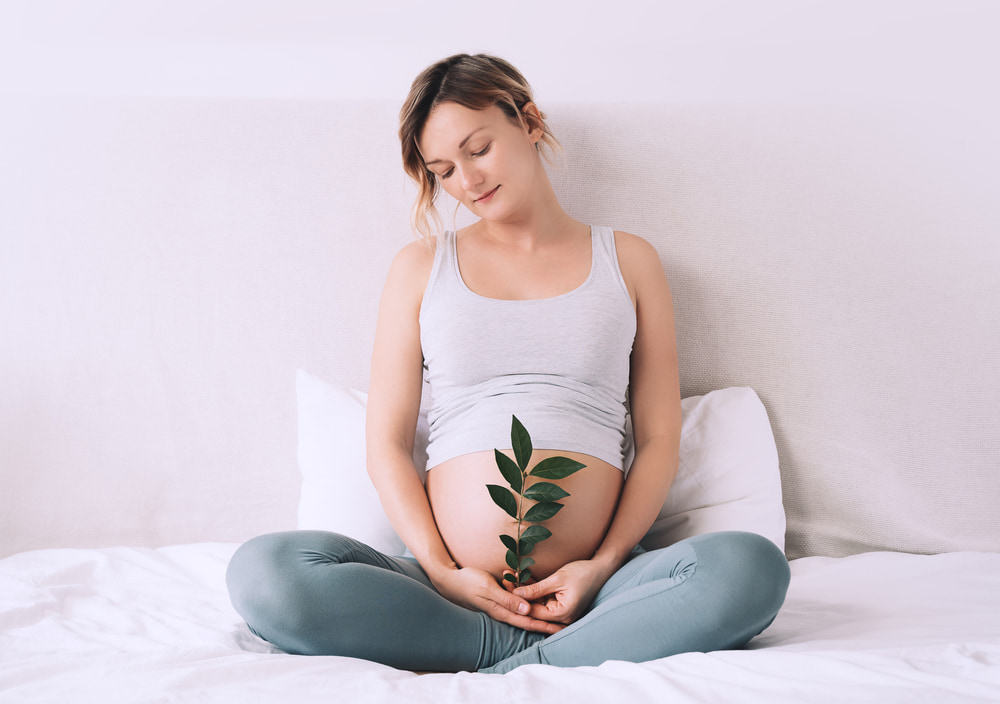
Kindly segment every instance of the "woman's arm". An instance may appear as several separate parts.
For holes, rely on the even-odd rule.
[[[393,261],[381,299],[372,358],[366,421],[366,446],[368,473],[379,495],[382,506],[391,523],[440,593],[457,604],[487,613],[493,618],[525,629],[550,633],[560,630],[558,626],[526,616],[529,606],[525,600],[507,592],[487,572],[459,568],[450,555],[439,533],[425,490],[412,461],[413,443],[421,396],[423,363],[419,330],[419,308],[433,264],[433,248],[416,241],[402,250]]]
[[[378,314],[371,366],[366,422],[366,452],[368,472],[391,524],[430,575],[454,565],[438,533],[424,489],[412,461],[412,453],[422,385],[422,353],[420,348],[418,315],[420,303],[433,261],[433,250],[420,242],[403,248],[393,261],[383,291]]]
[[[605,563],[612,573],[618,568],[655,521],[677,471],[681,423],[680,391],[673,307],[669,286],[656,250],[644,240],[621,232],[618,239],[621,265],[626,281],[634,290],[637,319],[637,331],[630,363],[630,409],[634,436],[635,454],[613,524],[593,560]]]
[[[635,444],[635,455],[612,523],[602,543],[591,559],[569,564],[541,582],[514,590],[515,594],[539,603],[534,604],[532,616],[567,623],[577,619],[589,605],[600,588],[620,566],[649,529],[660,511],[677,470],[681,421],[679,381],[672,300],[669,287],[657,251],[643,239],[626,233],[616,233],[616,244],[621,270],[636,306],[637,330],[630,362],[630,406]]]

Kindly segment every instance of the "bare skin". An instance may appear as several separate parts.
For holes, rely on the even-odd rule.
[[[427,491],[440,533],[449,551],[459,565],[481,569],[500,579],[508,569],[505,561],[506,549],[497,537],[502,533],[516,536],[517,522],[493,503],[485,488],[487,484],[507,485],[497,469],[493,451],[473,453],[454,458],[434,468],[427,476]],[[550,538],[538,544],[530,556],[537,562],[530,569],[536,581],[548,577],[568,562],[590,558],[600,545],[612,520],[624,480],[622,472],[603,461],[584,454],[537,449],[532,455],[531,466],[544,458],[559,455],[569,457],[586,465],[585,469],[557,482],[571,495],[561,501],[565,508],[543,524],[554,533]],[[525,511],[532,502],[525,503]]]
[[[412,451],[423,378],[419,309],[434,260],[435,241],[411,243],[396,256],[389,273],[381,301],[373,355],[366,432],[369,473],[388,517],[440,593],[453,602],[526,630],[552,634],[581,617],[604,582],[615,572],[655,519],[676,471],[680,424],[680,398],[671,296],[657,252],[641,238],[616,231],[615,242],[622,275],[636,311],[637,331],[630,362],[630,402],[636,453],[626,482],[620,470],[592,457],[576,455],[588,468],[562,481],[570,495],[562,512],[549,521],[554,536],[538,547],[537,582],[514,590],[501,586],[505,550],[497,537],[510,528],[510,518],[493,504],[484,486],[501,483],[491,451],[462,456],[429,469],[426,489],[413,467]],[[481,220],[457,233],[459,271],[468,288],[486,297],[515,300],[547,298],[569,292],[584,282],[591,268],[590,227],[572,219],[561,209],[535,147],[541,136],[534,105],[525,106],[526,124],[510,120],[496,107],[478,111],[445,102],[432,110],[418,143],[426,164],[444,189]]]

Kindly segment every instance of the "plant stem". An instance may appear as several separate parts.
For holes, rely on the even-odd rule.
[[[518,567],[515,570],[515,578],[517,587],[523,585],[522,578],[522,571],[520,567],[522,557],[521,554],[521,544],[522,524],[524,513],[523,506],[524,498],[524,494],[527,488],[527,468],[521,471],[522,476],[521,491],[518,496],[518,514],[516,535],[515,538],[517,546],[516,557]]]

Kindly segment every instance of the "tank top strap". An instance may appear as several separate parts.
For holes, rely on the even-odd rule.
[[[457,232],[447,229],[437,239],[435,258],[427,290],[435,290],[446,295],[467,291],[459,270],[457,252]],[[592,273],[589,279],[592,284],[595,279],[603,280],[605,286],[612,282],[628,295],[628,291],[621,273],[616,250],[614,229],[603,226],[592,226]]]
[[[458,276],[455,252],[455,241],[456,233],[452,231],[446,231],[436,239],[435,257],[425,293],[424,300],[426,301],[428,294],[433,291],[440,291],[444,289],[450,292],[458,285]]]
[[[614,230],[610,227],[600,226],[592,226],[592,234],[594,241],[593,251],[595,259],[593,266],[597,275],[607,277],[609,281],[614,281],[628,297],[628,290],[620,269],[615,240]]]

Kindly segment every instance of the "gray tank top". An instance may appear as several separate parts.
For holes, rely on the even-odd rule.
[[[534,448],[589,454],[622,469],[625,440],[626,398],[629,376],[629,361],[636,330],[635,312],[618,265],[613,229],[592,226],[592,265],[587,281],[571,292],[547,299],[510,301],[488,298],[472,292],[461,278],[456,249],[456,234],[450,231],[438,238],[435,260],[419,313],[421,343],[430,391],[428,469],[465,453],[510,448],[511,415],[516,415],[531,435]]]

